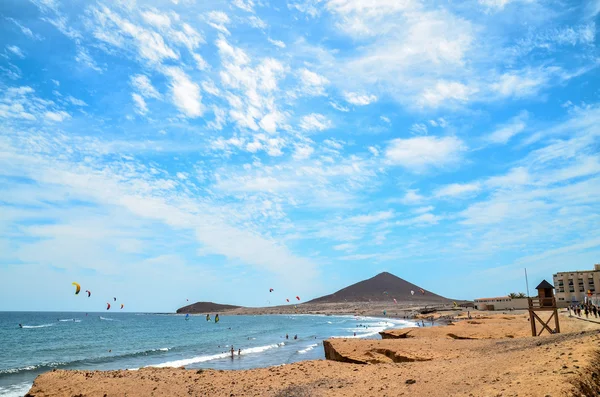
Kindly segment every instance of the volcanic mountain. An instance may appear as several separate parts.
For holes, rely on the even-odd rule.
[[[332,294],[311,300],[306,303],[330,303],[353,302],[369,302],[388,301],[394,299],[404,302],[430,302],[449,303],[449,299],[433,293],[387,272],[383,272],[369,279],[354,284],[340,290]],[[414,295],[410,293],[414,290]]]
[[[199,314],[206,314],[239,308],[240,306],[229,305],[213,303],[214,302],[197,302],[180,308],[175,312],[180,313]]]

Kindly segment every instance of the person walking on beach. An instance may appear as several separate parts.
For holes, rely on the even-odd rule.
[[[593,305],[592,309],[593,311],[594,317],[596,318],[598,317],[598,313],[597,306]]]
[[[587,304],[584,308],[585,317],[588,318],[589,312]]]
[[[231,353],[231,357],[233,360],[234,356],[234,349],[233,344],[230,351]]]

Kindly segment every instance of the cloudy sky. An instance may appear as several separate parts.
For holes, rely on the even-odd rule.
[[[598,45],[600,1],[482,0],[427,2],[416,0],[188,0],[116,1],[4,0],[0,4],[0,310],[102,310],[107,297],[117,296],[133,311],[170,311],[190,301],[204,300],[249,305],[279,304],[299,294],[305,301],[386,270],[448,297],[469,299],[526,290],[522,269],[527,267],[532,285],[560,270],[587,269],[600,262],[600,60]],[[73,297],[72,280],[93,291],[91,298]]]

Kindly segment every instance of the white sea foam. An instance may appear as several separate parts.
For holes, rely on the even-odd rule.
[[[63,322],[73,322],[76,320],[72,319],[61,319],[58,321]]]
[[[100,320],[107,321],[121,321],[119,320],[110,318],[106,318],[101,316],[100,317],[99,316]]]
[[[31,388],[32,384],[31,382],[25,382],[16,384],[0,387],[0,396],[7,397],[21,397],[28,393]]]
[[[53,323],[51,324],[47,324],[31,326],[29,325],[24,325],[21,327],[25,329],[42,328],[49,327],[54,325]]]
[[[154,365],[151,365],[151,367],[161,367],[159,368],[168,367],[180,367],[213,360],[227,358],[232,354],[229,352],[222,353],[211,355],[198,356],[186,359],[171,361]],[[245,349],[241,351],[241,355],[244,355],[260,353],[268,350],[280,347],[286,345],[282,341],[281,343],[262,346],[250,348]],[[236,357],[238,352],[235,352]]]
[[[300,354],[304,354],[312,350],[319,345],[317,344],[313,344],[301,350],[296,351]]]

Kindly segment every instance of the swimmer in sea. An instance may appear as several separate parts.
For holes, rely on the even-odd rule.
[[[18,324],[20,328],[23,328],[22,324]]]

